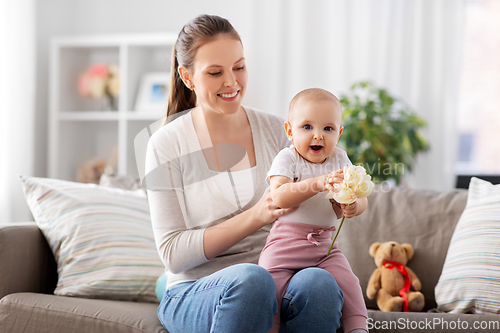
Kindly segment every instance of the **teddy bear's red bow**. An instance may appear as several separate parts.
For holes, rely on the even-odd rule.
[[[410,278],[405,266],[397,262],[391,261],[385,261],[383,264],[384,267],[390,269],[396,268],[397,270],[401,272],[404,278],[404,284],[403,288],[399,291],[400,296],[403,298],[403,308],[404,312],[409,312],[408,302],[407,295],[406,293],[410,290],[411,284]]]

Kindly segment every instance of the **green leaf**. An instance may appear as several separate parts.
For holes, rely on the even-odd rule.
[[[344,110],[343,115],[344,131],[338,143],[344,148],[354,164],[363,164],[376,183],[390,179],[394,179],[398,185],[403,173],[412,169],[416,155],[429,149],[429,145],[421,130],[426,127],[426,121],[415,113],[409,105],[392,95],[385,89],[375,86],[371,81],[360,81],[352,84],[351,88],[348,94],[339,97]]]

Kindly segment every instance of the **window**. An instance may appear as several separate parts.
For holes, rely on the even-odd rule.
[[[500,37],[500,0],[468,0],[466,14],[466,25],[458,104],[458,121],[459,145],[458,160],[456,170],[458,175],[490,175],[500,176]]]

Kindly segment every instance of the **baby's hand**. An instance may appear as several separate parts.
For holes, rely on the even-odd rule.
[[[325,185],[325,189],[328,191],[333,191],[334,189],[333,184],[338,183],[342,183],[344,179],[343,169],[339,169],[327,175]]]
[[[342,218],[343,214],[343,211],[340,204],[336,201],[334,199],[330,199],[331,204],[332,202],[332,207],[338,219]]]
[[[351,218],[358,215],[358,210],[359,206],[357,200],[352,203],[348,204],[341,204],[342,211],[344,212],[344,216],[347,218]]]

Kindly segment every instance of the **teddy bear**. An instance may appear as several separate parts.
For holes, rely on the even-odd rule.
[[[369,253],[374,259],[377,267],[370,277],[366,293],[368,298],[372,299],[377,295],[377,304],[380,310],[384,312],[408,311],[419,312],[424,306],[424,295],[419,291],[421,288],[421,283],[417,276],[410,268],[406,267],[408,260],[412,258],[414,252],[413,247],[409,244],[401,244],[392,241],[383,243],[375,242],[370,246]]]

